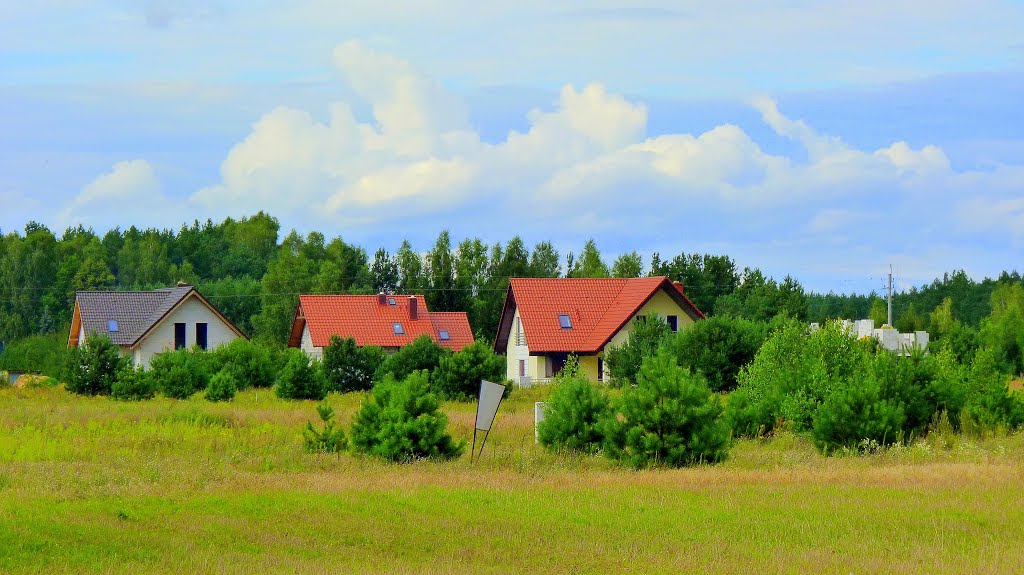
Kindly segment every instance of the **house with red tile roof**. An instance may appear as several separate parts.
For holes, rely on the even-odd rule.
[[[475,341],[465,312],[429,312],[423,295],[402,296],[383,294],[375,295],[300,295],[289,339],[289,347],[301,348],[312,357],[321,359],[323,350],[334,335],[344,338],[353,338],[358,346],[377,346],[393,351],[426,334],[443,347],[458,351]]]
[[[175,287],[146,291],[77,291],[67,348],[87,345],[87,339],[98,334],[107,337],[120,348],[122,354],[131,357],[134,366],[148,366],[153,356],[166,351],[197,346],[202,349],[212,349],[246,336],[191,285],[180,283]]]
[[[608,346],[619,347],[627,341],[635,318],[656,315],[662,317],[674,332],[705,317],[686,295],[682,285],[663,276],[639,278],[512,278],[507,291],[495,344],[495,351],[507,355],[507,378],[525,385],[549,379],[559,372],[570,354],[577,356],[582,370],[590,379],[600,381],[605,378],[604,353]]]

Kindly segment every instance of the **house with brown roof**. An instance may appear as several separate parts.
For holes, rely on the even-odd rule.
[[[604,353],[609,346],[619,347],[627,341],[635,318],[655,315],[664,319],[674,332],[706,317],[686,296],[682,285],[663,276],[639,278],[512,278],[508,287],[494,347],[497,353],[505,353],[507,360],[507,378],[523,385],[547,381],[561,370],[570,354],[577,356],[582,370],[591,380],[605,380]]]
[[[300,295],[289,340],[289,347],[301,348],[311,357],[320,359],[332,336],[354,339],[358,346],[377,346],[393,352],[425,334],[442,346],[458,351],[475,341],[465,312],[429,312],[423,295],[400,296],[381,293],[377,295]]]
[[[147,366],[154,355],[165,351],[196,346],[203,349],[211,349],[246,336],[192,286],[181,283],[176,287],[147,291],[77,291],[68,343],[69,348],[87,345],[88,338],[98,334],[109,337],[136,366]]]

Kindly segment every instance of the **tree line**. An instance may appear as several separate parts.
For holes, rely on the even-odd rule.
[[[475,237],[456,242],[443,230],[425,253],[404,240],[394,254],[381,247],[371,254],[363,247],[314,231],[303,236],[293,230],[282,238],[279,221],[263,211],[247,218],[184,225],[177,231],[165,229],[114,228],[101,235],[81,226],[68,228],[59,236],[40,223],[29,222],[21,232],[0,233],[0,341],[9,343],[24,337],[67,333],[76,290],[154,289],[185,281],[194,285],[246,333],[261,342],[284,346],[299,293],[423,293],[432,311],[466,311],[477,338],[493,340],[510,277],[633,277],[663,274],[686,284],[686,293],[704,313],[766,321],[781,313],[802,321],[821,321],[834,317],[856,318],[871,317],[883,324],[886,304],[878,294],[810,294],[790,275],[778,281],[753,268],[740,269],[728,255],[684,253],[668,258],[655,252],[647,263],[636,251],[620,255],[609,265],[592,239],[578,252],[560,253],[546,240],[529,247],[518,236],[492,246]],[[1020,274],[1004,272],[999,278],[976,281],[959,270],[927,285],[894,295],[896,325],[902,332],[930,328],[935,310],[948,298],[951,302],[950,314],[965,326],[976,327],[991,313],[991,296],[998,284],[1021,284]]]

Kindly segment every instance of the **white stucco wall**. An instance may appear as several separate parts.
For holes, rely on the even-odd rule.
[[[311,339],[311,335],[307,324],[303,326],[303,330],[300,347],[310,358],[322,360],[323,354],[323,348],[318,347],[314,347]]]
[[[148,366],[151,359],[156,353],[174,350],[175,323],[185,323],[186,347],[191,348],[196,344],[196,323],[204,323],[208,325],[207,343],[210,350],[235,340],[239,336],[211,310],[192,294],[170,314],[136,347],[133,359],[137,365]]]

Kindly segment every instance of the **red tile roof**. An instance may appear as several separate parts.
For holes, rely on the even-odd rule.
[[[299,347],[304,326],[308,325],[314,347],[324,347],[329,344],[331,336],[352,337],[359,346],[401,347],[426,334],[440,344],[456,351],[473,342],[473,335],[465,312],[429,312],[422,294],[414,296],[388,295],[395,301],[395,305],[380,305],[378,295],[300,295],[288,346]],[[410,302],[415,297],[418,318],[411,319]],[[448,330],[450,341],[440,341],[440,330]],[[404,335],[394,334],[394,323],[401,323]]]
[[[510,282],[494,348],[500,352],[505,351],[513,316],[518,309],[531,352],[560,352],[597,353],[659,289],[664,289],[692,319],[704,319],[704,315],[686,296],[682,289],[663,276],[640,278],[605,278],[601,279],[581,278],[513,278]],[[572,325],[572,329],[562,329],[559,322],[559,314],[569,314]]]

